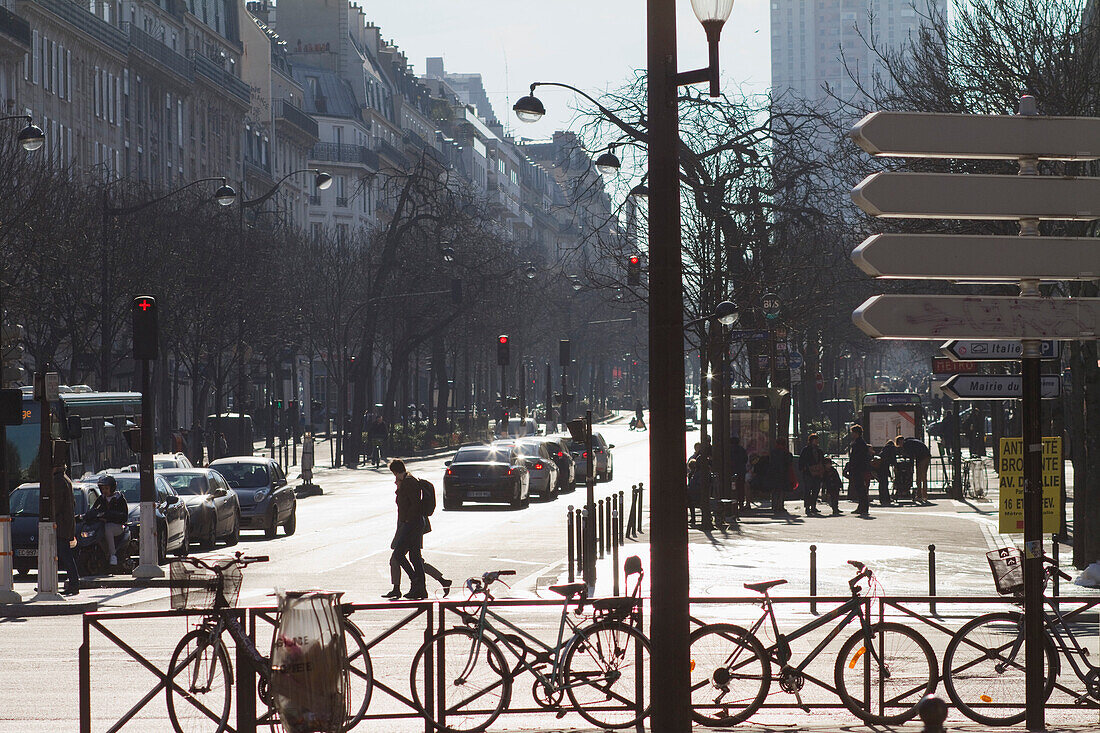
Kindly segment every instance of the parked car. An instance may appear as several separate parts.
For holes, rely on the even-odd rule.
[[[610,451],[615,445],[609,444],[599,432],[593,432],[592,436],[593,450],[595,457],[593,464],[594,480],[599,481],[611,481],[613,477],[613,459]],[[569,446],[576,463],[576,483],[586,482],[587,474],[588,457],[585,443],[571,440]]]
[[[169,551],[178,556],[188,555],[190,548],[190,536],[188,522],[188,512],[183,502],[175,491],[161,475],[154,475],[155,489],[154,511],[155,515],[157,539],[157,556],[158,564],[165,564]],[[140,478],[137,472],[127,472],[117,473],[111,472],[117,483],[116,490],[122,493],[126,500],[129,514],[127,525],[134,537],[140,537]]]
[[[209,468],[163,469],[158,472],[180,496],[188,510],[191,535],[204,550],[212,550],[218,540],[224,540],[229,547],[239,542],[241,519],[240,503],[236,493],[221,474]]]
[[[515,448],[518,454],[523,460],[528,469],[531,492],[536,493],[541,499],[550,500],[556,498],[558,490],[558,468],[543,440],[538,438],[525,438],[517,441]]]
[[[514,438],[528,436],[533,436],[538,434],[538,426],[534,418],[511,418],[497,430],[502,437],[509,436]]]
[[[558,468],[558,484],[559,490],[569,492],[575,490],[576,463],[568,446],[566,438],[549,436],[541,439],[546,446],[551,458],[556,464]]]
[[[16,574],[22,576],[37,567],[40,484],[36,483],[23,483],[12,491],[9,498],[12,523],[13,566]],[[81,483],[74,483],[74,513],[77,518],[87,512],[98,496],[98,490],[95,484]]]
[[[443,503],[444,510],[459,509],[465,501],[507,502],[515,509],[528,506],[530,482],[527,466],[514,447],[468,446],[459,449],[454,458],[445,464]]]
[[[221,474],[236,493],[239,500],[241,516],[241,529],[263,529],[268,538],[274,538],[281,524],[287,536],[294,534],[296,527],[296,498],[293,488],[289,486],[285,474],[277,461],[260,456],[240,456],[218,459],[207,466]]]
[[[192,463],[184,453],[171,453],[167,454],[156,454],[153,456],[154,466],[154,470],[171,469],[185,469],[194,468]]]

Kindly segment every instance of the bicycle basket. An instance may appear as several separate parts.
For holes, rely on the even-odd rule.
[[[1024,587],[1023,576],[1022,556],[1020,550],[1014,547],[1008,547],[986,553],[994,578],[998,593],[1005,595],[1014,595],[1022,592]]]
[[[219,580],[217,574],[204,568],[199,568],[174,560],[170,565],[170,585],[171,589],[170,606],[173,610],[192,609],[210,609],[214,608]],[[223,566],[222,577],[224,584],[223,593],[226,601],[230,607],[235,606],[243,579],[240,567],[234,564]]]

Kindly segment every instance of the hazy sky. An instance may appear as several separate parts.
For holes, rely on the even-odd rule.
[[[541,122],[529,125],[517,122],[510,105],[526,93],[532,81],[559,81],[579,87],[594,96],[605,89],[615,88],[631,77],[633,69],[645,67],[645,0],[380,0],[359,0],[369,20],[379,25],[385,39],[394,41],[406,54],[416,73],[423,74],[426,56],[442,56],[449,72],[481,73],[497,116],[520,137],[549,137],[554,130],[566,128],[573,115],[574,96],[566,90],[545,88],[538,93],[549,113]],[[742,84],[748,91],[765,91],[770,80],[770,40],[768,0],[737,0],[721,38],[723,88],[728,90]],[[705,66],[707,47],[703,31],[691,9],[690,0],[678,0],[679,68],[683,70]]]

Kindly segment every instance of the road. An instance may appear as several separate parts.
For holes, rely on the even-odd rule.
[[[932,507],[873,508],[874,520],[852,516],[801,518],[798,503],[788,505],[797,515],[780,521],[754,511],[731,531],[691,532],[692,594],[699,597],[745,596],[742,583],[785,576],[791,584],[775,591],[778,596],[808,594],[809,544],[817,545],[818,589],[824,595],[846,593],[847,559],[861,559],[875,569],[890,594],[922,595],[928,591],[928,544],[937,544],[938,592],[940,596],[993,594],[984,552],[1008,540],[995,535],[995,504],[939,501]],[[411,607],[386,604],[379,597],[390,588],[387,563],[395,513],[392,475],[385,469],[321,469],[316,479],[326,493],[299,500],[297,534],[265,541],[260,533],[244,533],[240,550],[270,555],[271,562],[247,570],[239,605],[266,605],[273,588],[323,588],[344,590],[348,601],[385,605],[385,609],[355,614],[369,638],[406,623],[371,650],[377,676],[396,692],[407,695],[409,662],[424,636],[424,617],[412,617]],[[433,515],[434,531],[425,538],[425,558],[455,582],[454,595],[460,594],[464,579],[490,569],[516,569],[515,583],[497,597],[554,598],[545,588],[565,574],[565,506],[583,501],[583,490],[515,511],[502,507],[471,507]],[[0,731],[42,733],[77,729],[77,652],[82,630],[80,617],[0,619]],[[154,685],[156,679],[97,631],[91,634],[93,731],[105,730]],[[597,497],[648,480],[648,433],[631,432],[623,423],[600,427],[614,448],[615,482],[598,485]],[[115,620],[104,625],[163,668],[188,623],[177,619]],[[108,611],[164,610],[168,607],[166,588],[85,590]],[[555,638],[560,607],[509,612],[510,617],[546,640]],[[162,693],[123,730],[157,732],[167,730]],[[503,720],[492,729],[543,730],[580,723],[574,715],[556,723],[552,715]],[[752,606],[696,606],[696,614],[706,618],[749,619],[759,611]],[[445,456],[409,463],[413,473],[428,478],[441,490]],[[754,721],[789,724],[812,719],[800,711],[762,710]],[[423,731],[423,725],[409,720],[364,724],[362,730]],[[376,691],[370,711],[400,713],[401,705],[383,691]],[[815,712],[815,724],[856,722],[847,712]],[[530,677],[516,680],[515,701],[530,703]],[[783,613],[787,624],[808,618],[805,606]],[[644,538],[624,553],[639,552],[648,568],[648,546]],[[959,626],[963,615],[942,610],[948,626]],[[261,623],[258,646],[265,648],[269,634]],[[429,591],[438,599],[442,589],[429,579]],[[929,639],[942,652],[945,635]],[[1068,724],[1077,720],[1058,711],[1059,720]]]

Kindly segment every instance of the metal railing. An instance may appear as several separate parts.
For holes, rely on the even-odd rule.
[[[90,36],[97,41],[122,54],[128,53],[128,40],[125,34],[119,29],[87,11],[87,4],[80,4],[67,0],[35,0],[35,4],[44,8],[81,32]]]
[[[222,88],[245,103],[251,103],[251,91],[249,85],[197,51],[193,50],[189,53],[194,66],[195,72],[211,81],[217,86]]]
[[[31,31],[29,22],[6,8],[0,6],[0,32],[16,41],[24,47],[29,48],[31,43]]]
[[[363,146],[341,143],[319,142],[314,144],[309,158],[314,160],[363,164],[374,170],[379,168],[379,158],[377,153]]]
[[[288,100],[284,99],[276,100],[276,118],[285,120],[288,123],[298,128],[314,138],[318,138],[318,122]]]
[[[407,170],[411,165],[407,156],[391,144],[384,140],[379,139],[377,149],[378,155],[389,160],[396,166],[403,170]]]
[[[174,51],[165,44],[131,23],[127,22],[122,24],[124,29],[128,33],[131,50],[136,49],[149,57],[156,63],[186,80],[193,80],[193,67],[186,57]]]

